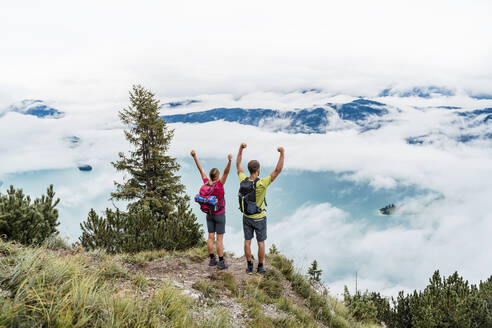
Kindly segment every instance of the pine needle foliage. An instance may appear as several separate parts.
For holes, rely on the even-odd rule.
[[[110,253],[129,252],[133,253],[145,250],[159,249],[180,250],[198,246],[203,243],[203,235],[201,227],[191,209],[189,203],[189,198],[185,193],[185,188],[177,174],[180,166],[175,159],[167,154],[174,134],[173,130],[168,128],[166,123],[159,115],[159,102],[153,93],[136,84],[130,93],[130,105],[119,113],[120,120],[128,127],[124,132],[131,147],[127,154],[119,153],[119,159],[111,164],[128,178],[123,182],[115,182],[116,190],[111,195],[111,199],[128,202],[127,211],[107,209],[100,217],[92,208],[86,221],[81,224],[82,235],[80,239],[82,246],[88,249],[102,248]]]
[[[309,279],[311,280],[318,281],[319,283],[321,275],[322,271],[321,269],[318,269],[318,264],[317,260],[314,260],[311,265],[311,266],[308,270]]]
[[[361,321],[384,322],[386,326],[398,328],[417,327],[492,327],[492,276],[484,282],[480,282],[478,286],[470,284],[455,272],[448,277],[441,276],[437,269],[430,279],[426,288],[422,291],[415,291],[409,294],[399,293],[396,299],[391,298],[392,307],[388,298],[381,297],[380,293],[367,291],[363,293],[358,292],[354,295],[350,295],[347,287],[345,287],[344,299],[353,316]]]
[[[32,202],[30,196],[24,194],[22,189],[15,189],[14,186],[10,186],[5,195],[0,194],[0,234],[4,239],[16,241],[26,245],[40,245],[48,238],[58,234],[57,227],[59,225],[58,218],[58,211],[56,207],[61,200],[55,198],[55,193],[52,184],[47,189],[46,195],[43,195]]]
[[[168,128],[165,121],[159,117],[159,102],[153,93],[136,84],[130,94],[130,106],[122,110],[119,114],[120,119],[128,128],[124,131],[127,141],[134,147],[127,154],[119,153],[119,160],[112,163],[116,170],[128,174],[130,178],[123,183],[115,182],[116,191],[111,194],[112,199],[130,201],[129,208],[148,206],[153,212],[157,212],[166,216],[173,211],[177,202],[183,198],[185,188],[180,182],[179,178],[176,174],[180,168],[175,158],[167,154],[172,139],[174,135],[174,131]]]

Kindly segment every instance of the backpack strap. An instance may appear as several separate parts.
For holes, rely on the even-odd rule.
[[[212,189],[211,187],[209,194],[208,192],[208,195],[212,195],[212,194],[215,189],[217,182],[216,182],[211,185]]]
[[[258,207],[260,210],[261,208],[261,207],[264,202],[265,206],[267,206],[266,197],[266,193],[265,196],[263,200]],[[256,185],[257,183],[260,179],[258,176],[254,181],[253,187],[254,185],[255,194],[256,196]],[[266,208],[262,209],[266,211]]]

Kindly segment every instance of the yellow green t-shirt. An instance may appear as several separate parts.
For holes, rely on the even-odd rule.
[[[256,202],[257,206],[261,208],[263,212],[251,215],[244,215],[247,217],[254,219],[261,219],[265,217],[266,215],[264,199],[265,199],[266,193],[267,188],[271,182],[271,176],[269,175],[259,180],[258,181],[256,185]],[[244,179],[248,178],[245,174],[244,172],[240,172],[239,175],[239,180],[241,183]]]

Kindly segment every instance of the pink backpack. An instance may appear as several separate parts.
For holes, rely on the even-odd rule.
[[[212,184],[214,185],[205,184],[201,186],[199,193],[195,197],[195,201],[200,204],[201,211],[208,214],[212,214],[212,212],[216,212],[222,209],[222,204],[219,204],[219,199],[218,201],[217,196],[213,195],[214,190],[217,183]]]

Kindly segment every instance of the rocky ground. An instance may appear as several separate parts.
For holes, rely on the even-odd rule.
[[[212,301],[214,306],[229,312],[231,325],[235,327],[243,327],[247,326],[248,315],[239,299],[228,290],[221,288],[216,288],[213,299],[201,292],[197,286],[197,282],[203,281],[212,283],[223,280],[223,275],[228,273],[232,275],[236,285],[240,288],[244,288],[250,279],[262,279],[262,276],[256,273],[252,274],[245,273],[246,265],[246,261],[244,256],[240,257],[236,257],[226,254],[225,258],[226,262],[229,267],[225,270],[218,270],[216,266],[212,267],[208,266],[209,259],[203,259],[198,256],[187,256],[157,259],[146,263],[126,264],[127,269],[134,274],[140,273],[146,276],[149,281],[162,281],[169,280],[174,282],[175,287],[179,288],[185,294],[193,298],[199,303],[204,303]],[[283,295],[288,298],[295,304],[308,312],[309,311],[305,305],[305,300],[297,295],[290,285],[288,281],[282,280]],[[275,319],[288,317],[288,314],[281,310],[274,304],[261,304],[262,310],[267,317]],[[208,315],[206,312],[197,314],[199,317]],[[267,270],[272,268],[267,261],[266,266]],[[322,323],[318,323],[318,327],[325,327]],[[255,263],[255,272],[256,268],[257,263]]]

